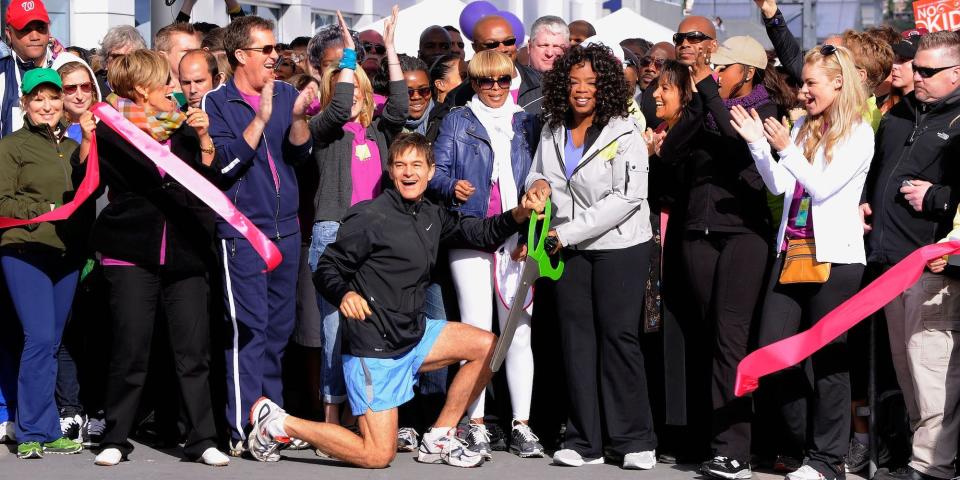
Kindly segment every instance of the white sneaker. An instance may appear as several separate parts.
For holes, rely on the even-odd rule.
[[[304,450],[313,448],[309,443],[303,440],[291,437],[290,442],[286,448],[290,450]]]
[[[451,428],[448,433],[438,436],[432,436],[429,431],[422,438],[418,451],[417,461],[423,463],[444,463],[452,466],[469,468],[481,466],[485,460],[483,455],[468,448],[466,443],[455,436],[456,428]]]
[[[240,440],[235,442],[233,440],[229,440],[228,443],[229,446],[228,455],[232,457],[241,457],[246,450],[246,445],[244,440]]]
[[[102,466],[114,466],[120,463],[123,459],[122,453],[116,448],[106,448],[99,453],[95,458],[95,464]]]
[[[268,426],[273,422],[283,422],[287,415],[285,411],[275,403],[266,397],[262,397],[253,404],[250,413],[250,421],[253,428],[247,440],[247,449],[254,458],[262,462],[275,462],[280,460],[279,448],[291,442],[289,437],[275,437],[270,434]]]
[[[210,447],[203,452],[202,456],[198,460],[198,462],[203,463],[209,466],[221,467],[229,465],[230,458],[216,448]]]
[[[795,471],[787,474],[785,478],[787,480],[826,480],[822,474],[812,467],[805,464]]]
[[[7,421],[3,422],[0,422],[0,444],[7,443],[16,443],[15,426],[15,422],[11,421]]]
[[[625,454],[622,467],[624,469],[647,470],[653,469],[656,464],[656,454],[654,450]]]
[[[604,458],[602,457],[591,459],[585,459],[577,452],[571,449],[563,449],[556,452],[553,457],[553,464],[555,465],[577,467],[588,465],[604,464]]]
[[[82,432],[86,422],[85,418],[78,414],[71,416],[66,416],[59,419],[62,436],[78,443],[82,443]]]

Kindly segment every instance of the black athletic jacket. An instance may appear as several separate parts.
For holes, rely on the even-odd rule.
[[[404,201],[397,191],[388,189],[375,199],[357,204],[349,209],[339,229],[336,242],[328,246],[320,259],[313,279],[317,289],[332,305],[340,305],[342,298],[351,290],[366,298],[373,315],[362,321],[346,319],[341,323],[344,332],[342,353],[361,357],[390,358],[405,354],[421,340],[425,327],[425,317],[422,312],[426,289],[430,282],[430,273],[436,261],[440,242],[458,242],[474,248],[491,249],[501,244],[519,229],[510,212],[484,219],[458,216],[426,199],[415,203]]]
[[[935,104],[928,105],[918,101],[913,93],[908,95],[885,115],[876,136],[875,151],[862,199],[870,204],[873,216],[867,220],[873,227],[867,238],[867,262],[890,265],[898,262],[918,247],[938,242],[952,229],[952,221],[960,201],[960,103],[960,88],[951,95]],[[924,180],[932,183],[923,200],[923,212],[917,212],[908,204],[900,190],[903,181],[910,179]]]

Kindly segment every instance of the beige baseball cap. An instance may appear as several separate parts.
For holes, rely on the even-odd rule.
[[[735,64],[741,64],[755,67],[759,69],[765,69],[768,62],[767,54],[763,46],[756,40],[749,36],[735,36],[724,41],[710,59],[712,63],[719,66]]]

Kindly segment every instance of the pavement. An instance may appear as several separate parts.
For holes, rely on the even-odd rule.
[[[251,460],[234,458],[228,467],[210,467],[184,460],[177,449],[159,450],[134,442],[135,450],[130,456],[130,460],[112,468],[93,465],[94,454],[87,450],[75,455],[48,455],[41,460],[20,460],[16,458],[14,445],[0,445],[0,479],[59,479],[82,480],[105,479],[175,479],[179,480],[236,479],[367,479],[422,480],[441,477],[445,480],[466,479],[502,480],[518,478],[555,480],[574,479],[604,480],[613,479],[701,480],[706,478],[697,473],[695,465],[675,465],[659,464],[651,471],[625,471],[614,465],[600,465],[575,468],[551,466],[549,459],[522,459],[505,452],[494,452],[494,459],[475,469],[463,469],[440,465],[427,465],[416,463],[414,454],[404,453],[398,455],[389,468],[381,470],[362,470],[317,457],[312,450],[284,451],[284,459],[276,463],[262,463]],[[754,472],[753,480],[780,480],[782,475],[765,472]],[[848,480],[863,480],[862,476],[846,475]]]

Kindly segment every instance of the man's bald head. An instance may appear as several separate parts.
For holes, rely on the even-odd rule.
[[[676,59],[676,50],[674,45],[669,42],[659,42],[654,44],[648,52],[648,55],[652,57],[674,60]]]
[[[429,65],[436,58],[451,52],[451,38],[447,30],[436,24],[425,29],[422,33],[419,40],[419,46],[418,57]]]
[[[675,40],[681,40],[675,44],[677,60],[686,65],[692,65],[696,62],[701,49],[707,60],[719,46],[716,37],[716,31],[715,26],[711,20],[702,16],[688,16],[679,24]],[[697,32],[707,37],[698,36]]]
[[[511,25],[505,18],[497,15],[490,15],[483,18],[475,24],[473,35],[473,47],[475,52],[492,49],[505,54],[515,61],[517,51],[516,38]],[[505,46],[504,42],[510,44]]]
[[[596,31],[593,25],[584,20],[575,20],[568,25],[570,32],[570,42],[571,46],[578,45],[586,39],[596,35]]]

